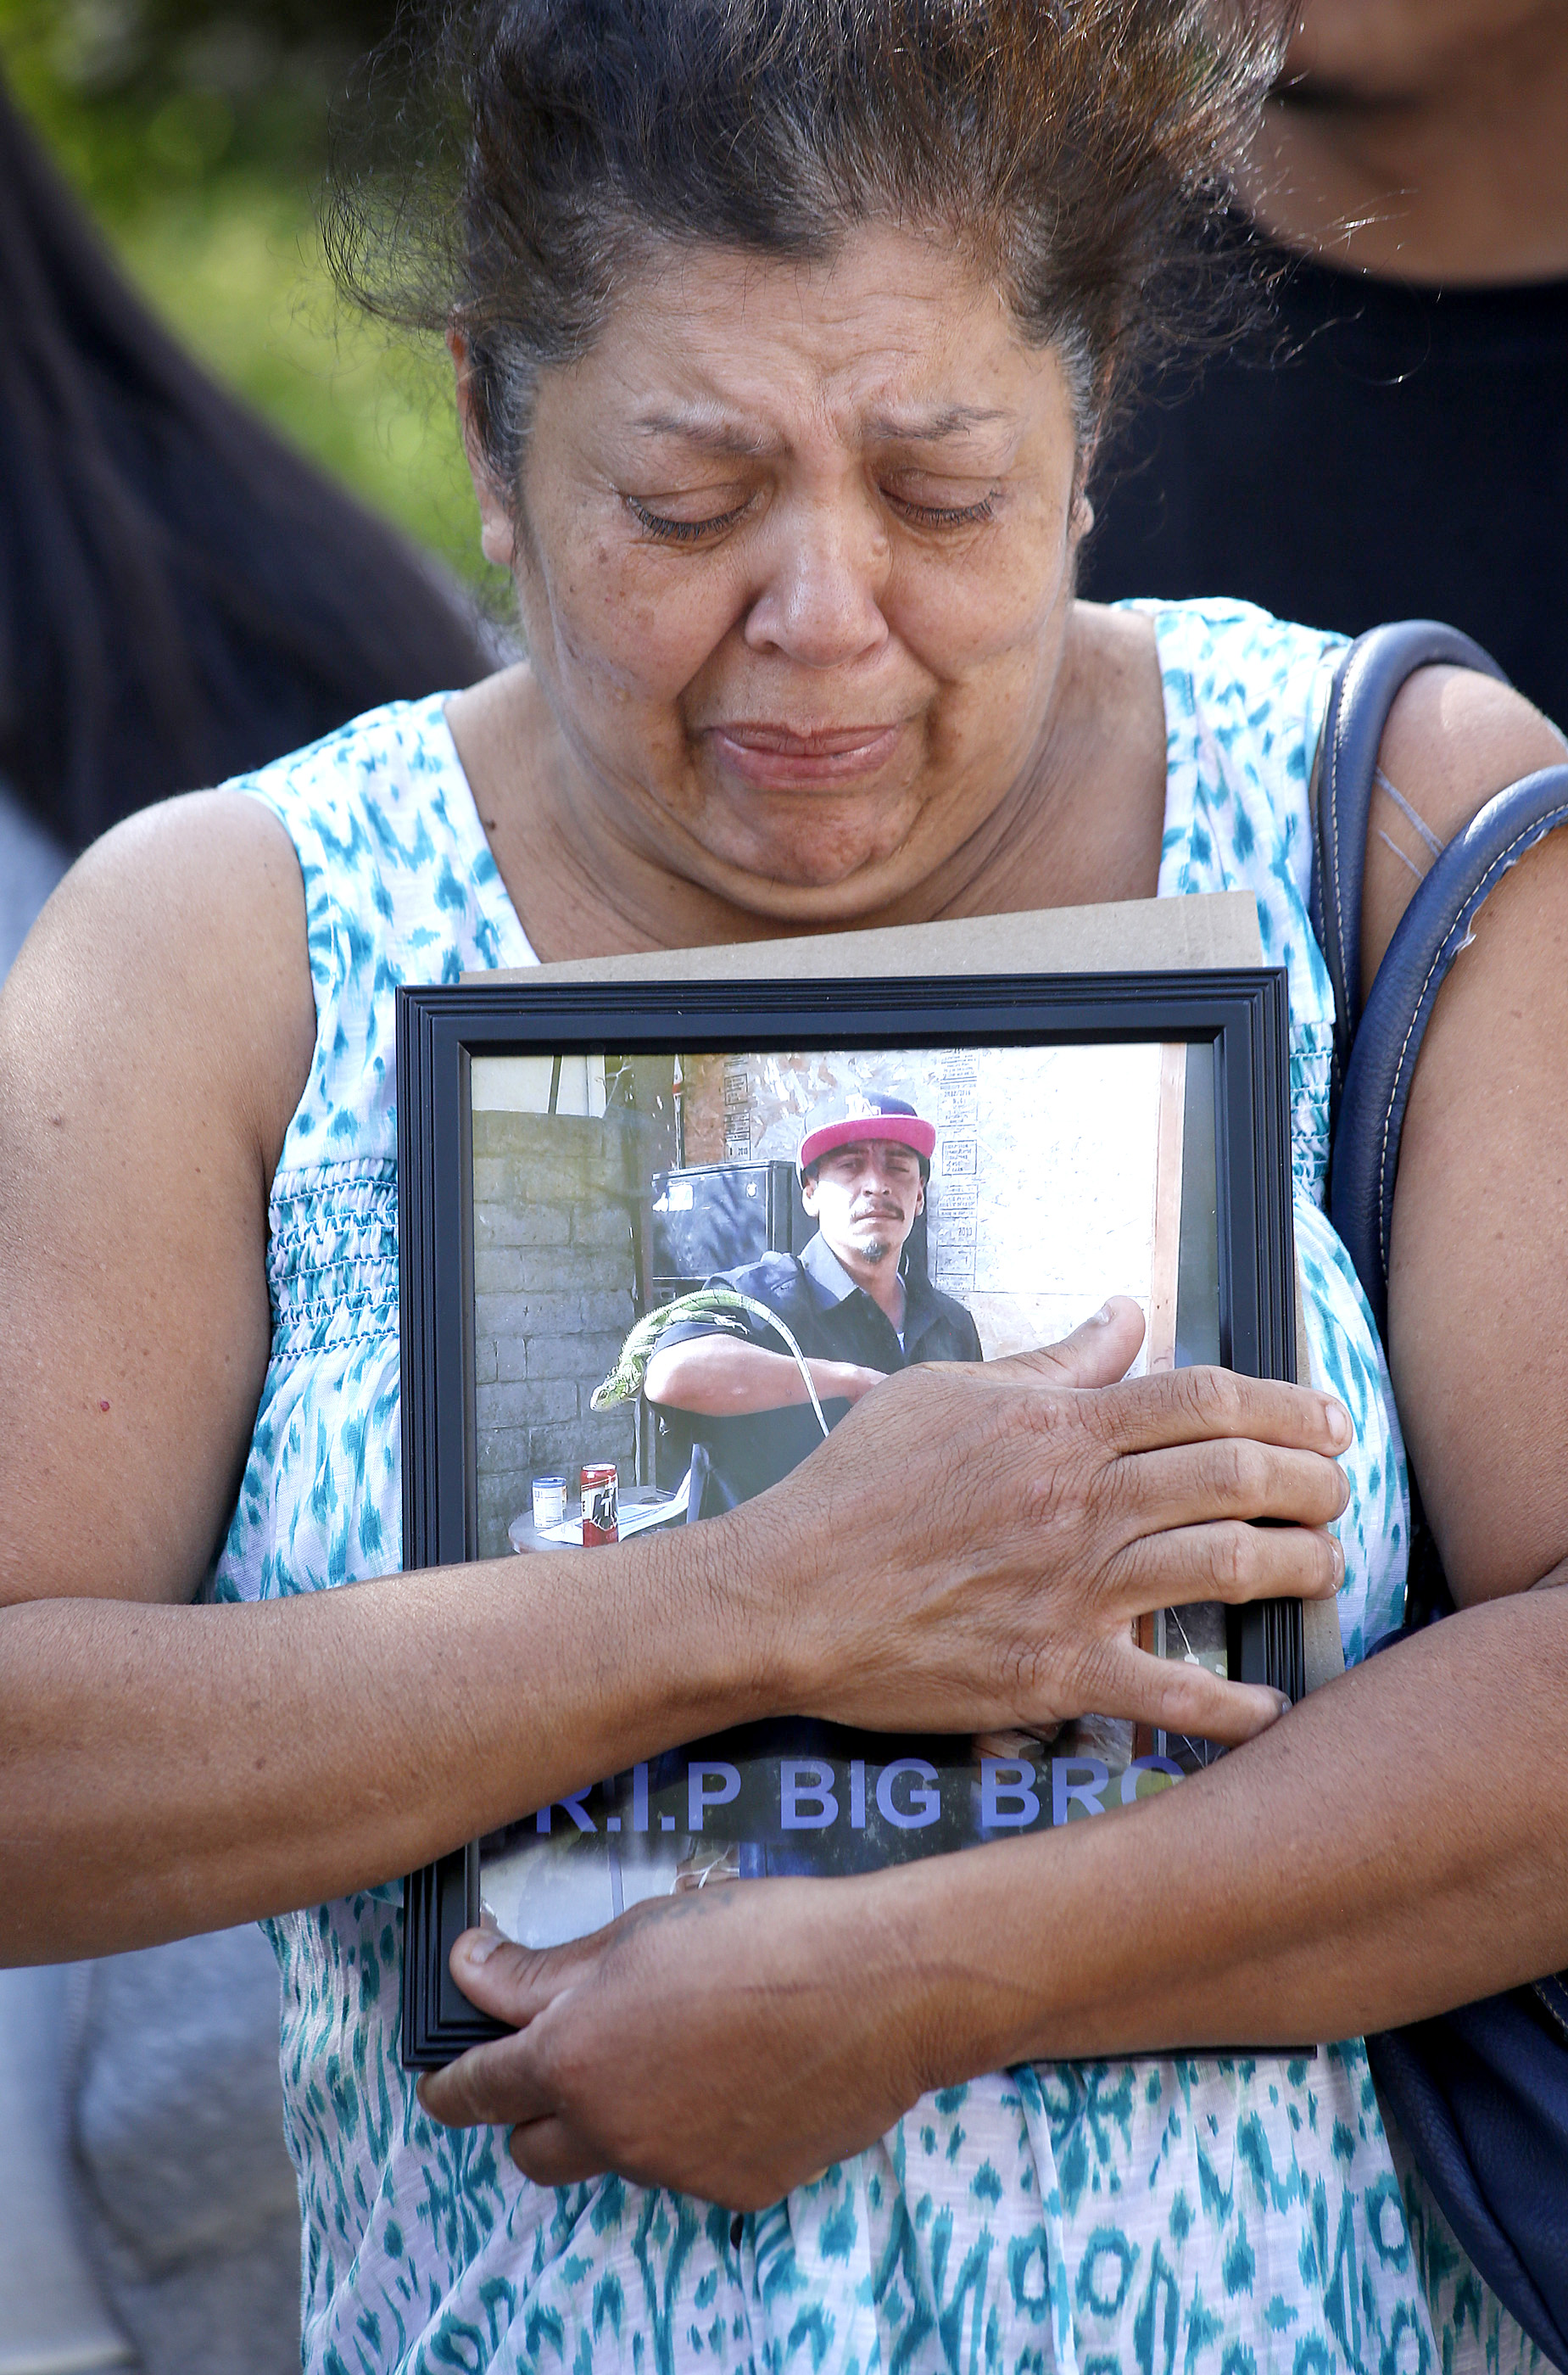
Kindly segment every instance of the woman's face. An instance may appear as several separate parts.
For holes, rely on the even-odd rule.
[[[1304,84],[1365,100],[1417,98],[1481,50],[1528,27],[1562,27],[1565,0],[1303,0],[1291,36],[1285,72]]]
[[[1067,381],[1054,356],[1023,346],[1001,295],[943,247],[904,231],[868,229],[851,235],[831,265],[762,263],[719,250],[671,254],[622,301],[589,358],[544,376],[515,520],[480,480],[489,555],[514,569],[530,658],[561,729],[572,796],[676,872],[755,912],[828,920],[881,907],[931,874],[1030,774],[1042,742],[1071,599],[1074,550],[1090,514],[1076,496],[1078,455]]]

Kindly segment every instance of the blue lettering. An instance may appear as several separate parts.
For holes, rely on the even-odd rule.
[[[882,1769],[877,1780],[876,1800],[878,1811],[889,1824],[902,1830],[926,1826],[939,1819],[940,1804],[937,1768],[922,1758],[899,1759]],[[892,1796],[895,1782],[904,1776],[915,1777],[926,1786],[909,1789],[909,1811],[901,1811]]]
[[[740,1777],[737,1767],[728,1762],[711,1763],[693,1763],[689,1766],[689,1830],[695,1833],[703,1831],[705,1810],[729,1802],[739,1795]]]
[[[782,1760],[780,1767],[781,1821],[784,1830],[817,1830],[831,1826],[838,1815],[838,1803],[832,1785],[833,1770],[830,1764],[815,1760]],[[809,1810],[803,1812],[803,1801]]]
[[[1038,1794],[1033,1786],[1034,1769],[1032,1764],[981,1758],[981,1823],[983,1828],[1022,1826],[1038,1820],[1041,1811]]]
[[[595,1825],[582,1802],[588,1791],[584,1789],[572,1796],[566,1797],[538,1810],[536,1818],[536,1832],[542,1835],[551,1832],[552,1804],[559,1804],[571,1817],[578,1831],[591,1833],[595,1832]]]
[[[1058,1826],[1068,1820],[1068,1802],[1077,1801],[1090,1815],[1105,1811],[1101,1794],[1108,1783],[1108,1771],[1104,1763],[1095,1758],[1052,1758],[1053,1804],[1052,1823]],[[1067,1778],[1075,1771],[1089,1774],[1089,1780],[1074,1782]]]

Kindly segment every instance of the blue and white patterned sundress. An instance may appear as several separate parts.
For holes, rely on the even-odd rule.
[[[1153,2060],[1019,2067],[925,2098],[874,2148],[743,2222],[696,2201],[610,2180],[542,2191],[516,2173],[500,2130],[448,2133],[426,2121],[398,2060],[401,1885],[399,1882],[268,1924],[283,1975],[283,2083],[304,2216],[303,2358],[315,2375],[465,2369],[588,2375],[1528,2375],[1536,2355],[1474,2278],[1412,2182],[1408,2218],[1360,2043],[1332,2046],[1316,2059]],[[437,698],[377,712],[240,784],[283,821],[302,867],[319,1033],[310,1081],[289,1129],[271,1195],[267,1265],[275,1338],[252,1448],[213,1589],[220,1600],[285,1597],[400,1567],[394,989],[533,958],[489,849]],[[1296,1230],[1314,1365],[1354,1414],[1341,1629],[1350,1658],[1398,1620],[1408,1514],[1402,1455],[1385,1369],[1352,1271],[1322,1211],[1331,1002],[1306,916],[1308,767],[1338,641],[1229,605],[1154,607],[1168,724],[1168,787],[1161,895],[1245,886],[1256,893],[1267,957],[1290,967]]]

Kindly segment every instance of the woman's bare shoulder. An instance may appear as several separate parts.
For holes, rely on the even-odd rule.
[[[301,877],[293,846],[278,820],[258,801],[233,791],[185,795],[136,814],[88,849],[68,871],[36,924],[4,989],[4,1061],[34,1076],[63,1038],[79,1058],[97,1047],[134,1062],[153,1102],[198,1078],[208,1095],[233,1102],[237,1120],[253,1125],[258,1151],[271,1167],[308,1073],[315,1028]]]
[[[1558,728],[1511,687],[1472,670],[1445,666],[1421,668],[1404,685],[1390,712],[1379,755],[1384,774],[1441,846],[1467,825],[1487,800],[1527,774],[1568,761],[1568,744]],[[1391,800],[1374,799],[1366,864],[1362,931],[1362,979],[1369,984],[1418,883],[1431,861],[1431,850]]]
[[[1556,833],[1503,877],[1487,900],[1437,998],[1409,1095],[1394,1201],[1389,1291],[1389,1356],[1406,1439],[1452,1589],[1461,1602],[1523,1589],[1555,1570],[1568,1550],[1568,1471],[1562,1456],[1560,1415],[1568,1385],[1568,1229],[1562,1184],[1568,1172],[1568,1109],[1560,1093],[1561,1052],[1568,1034],[1568,835]],[[1413,678],[1394,708],[1381,750],[1384,772],[1439,843],[1448,842],[1499,789],[1568,755],[1557,729],[1510,689],[1469,671],[1432,668]],[[1374,803],[1367,868],[1362,978],[1369,979],[1431,857],[1391,800]]]
[[[79,1594],[169,1600],[195,1589],[235,1483],[266,1365],[270,1335],[265,1262],[267,1191],[285,1130],[309,1073],[315,1034],[301,878],[288,835],[265,809],[242,795],[213,792],[174,801],[126,821],[83,856],[48,903],[0,994],[0,1328],[9,1356],[0,1366],[0,1495],[8,1515],[0,1557],[0,1601]]]

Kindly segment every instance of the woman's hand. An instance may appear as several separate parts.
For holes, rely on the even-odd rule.
[[[747,1633],[758,1655],[776,1659],[772,1696],[801,1712],[881,1730],[1034,1731],[1091,1710],[1232,1743],[1254,1735],[1280,1711],[1277,1694],[1139,1651],[1132,1636],[1136,1618],[1170,1603],[1332,1594],[1343,1576],[1342,1554],[1326,1529],[1343,1508],[1348,1489],[1336,1459],[1350,1439],[1348,1415],[1332,1396],[1213,1369],[1187,1369],[1122,1382],[1142,1336],[1137,1304],[1119,1297],[1057,1347],[990,1364],[919,1365],[887,1378],[794,1473],[757,1500],[702,1529],[731,1576],[755,1577]]]
[[[766,2203],[884,2133],[924,2092],[1021,2062],[1199,2049],[1239,2040],[1277,2048],[1404,2024],[1561,1967],[1568,1954],[1568,1829],[1559,1817],[1568,1777],[1561,1713],[1568,1674],[1568,1589],[1550,1589],[1459,1614],[1318,1691],[1260,1740],[1138,1809],[855,1879],[738,1883],[644,1905],[591,1937],[540,1954],[470,1931],[453,1947],[452,1974],[478,2008],[521,2031],[477,2049],[419,2086],[430,2114],[446,2123],[516,2122],[512,2156],[535,2180],[555,2184],[609,2169],[743,2208]],[[1513,1753],[1478,1771],[1476,1743],[1503,1740]],[[1434,1727],[1434,1706],[1461,1713]]]
[[[910,1941],[893,1908],[914,1893],[880,1877],[858,1880],[739,1882],[643,1904],[595,1935],[544,1953],[516,1946],[489,1930],[467,1932],[453,1949],[451,1970],[473,2003],[522,2033],[478,2047],[419,2084],[423,2106],[443,2125],[511,2124],[513,2160],[539,2184],[570,2184],[611,2168],[643,2184],[662,2184],[737,2208],[761,2207],[883,2134],[929,2084],[919,2066]]]

